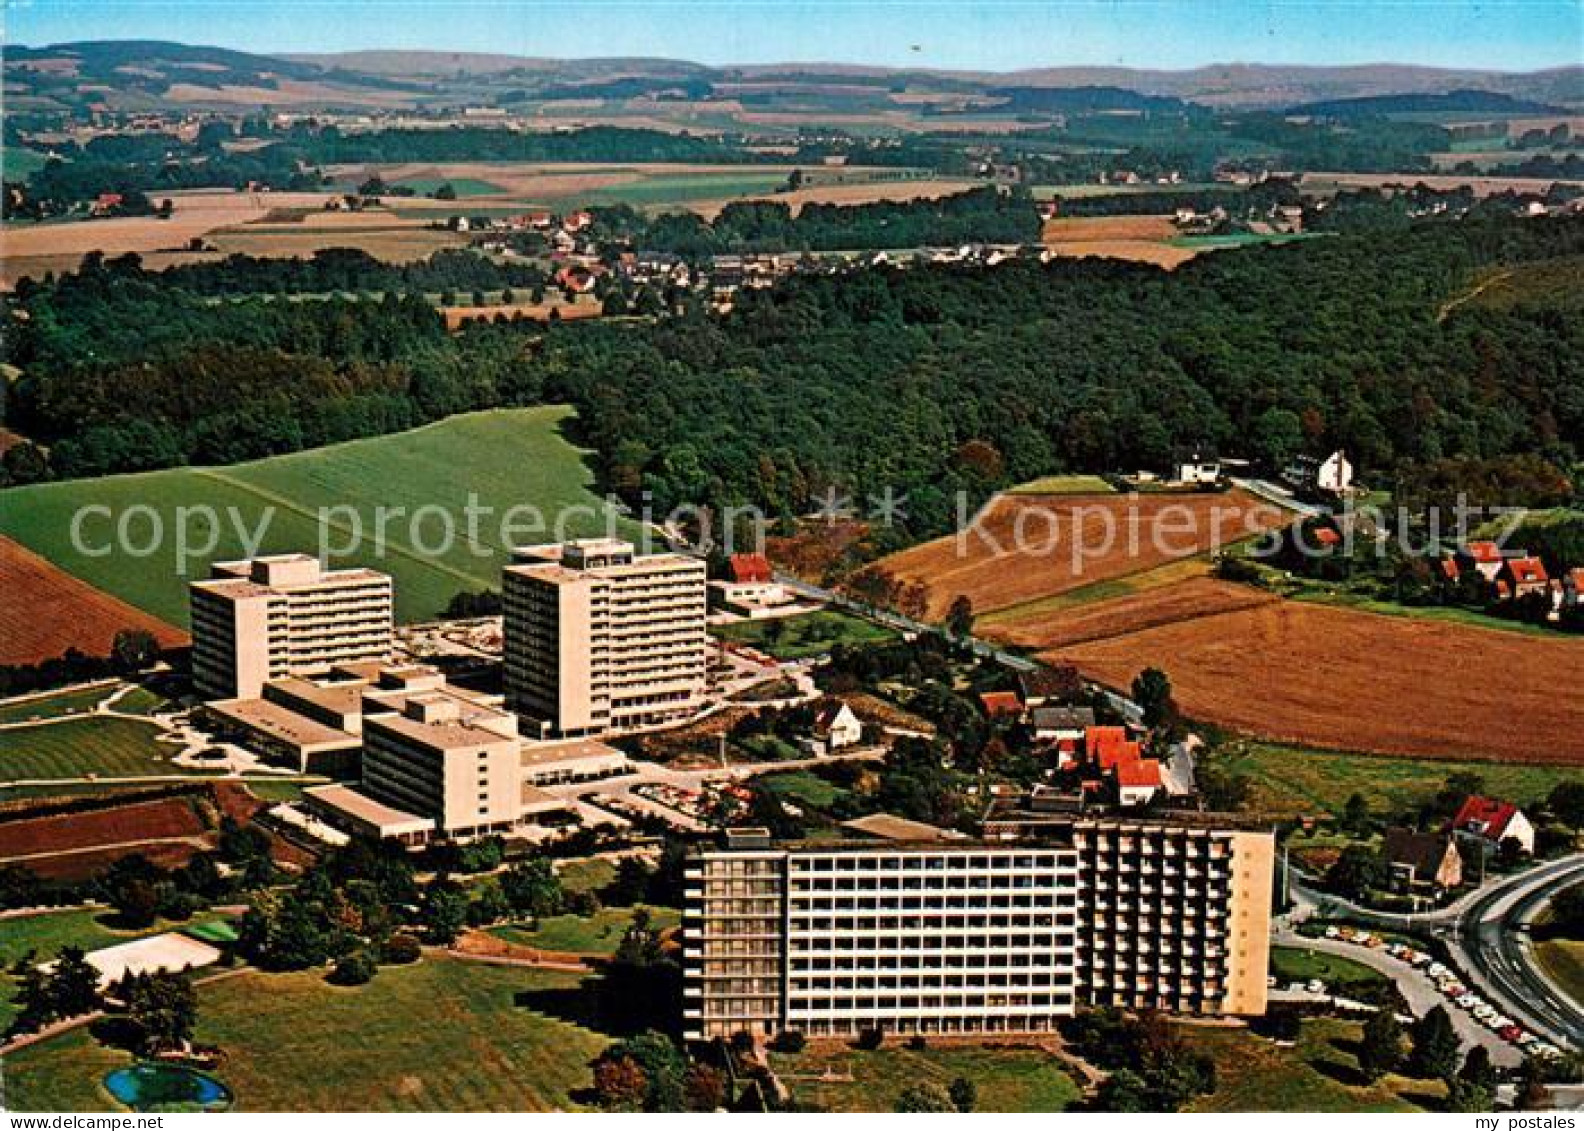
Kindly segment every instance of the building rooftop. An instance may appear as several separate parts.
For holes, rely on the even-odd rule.
[[[342,784],[329,784],[304,790],[305,796],[336,809],[358,820],[378,828],[382,835],[395,835],[432,831],[435,827],[434,821],[383,803],[350,786]]]
[[[922,842],[964,839],[963,834],[921,822],[888,814],[881,813],[843,822],[841,827],[864,836],[887,840],[910,842]]]
[[[507,734],[478,725],[479,715],[472,721],[460,719],[430,722],[425,722],[399,714],[379,714],[365,717],[365,734],[376,728],[386,730],[410,741],[439,750],[462,749],[479,746],[521,741],[515,734]],[[515,717],[492,711],[489,715],[503,719],[510,719],[515,727]]]
[[[365,681],[359,680],[331,683],[318,683],[304,678],[291,676],[270,681],[266,686],[299,701],[310,704],[328,712],[345,715],[357,714],[361,711],[364,693],[370,685]]]
[[[574,739],[543,742],[525,742],[521,751],[521,764],[526,767],[584,759],[607,759],[613,757],[627,758],[625,753],[615,747],[591,738]]]
[[[360,745],[359,739],[345,731],[325,725],[267,699],[235,699],[211,702],[207,707],[221,716],[278,741],[306,751],[322,751],[354,748]]]

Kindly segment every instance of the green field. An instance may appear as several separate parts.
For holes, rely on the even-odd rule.
[[[21,146],[7,146],[0,147],[0,168],[6,181],[21,181],[27,179],[33,173],[42,168],[46,162],[46,155],[38,150]]]
[[[1577,768],[1374,756],[1238,739],[1224,744],[1221,762],[1228,770],[1250,776],[1255,786],[1254,806],[1272,813],[1341,813],[1350,795],[1360,792],[1377,813],[1418,803],[1435,795],[1451,774],[1465,772],[1481,775],[1488,793],[1525,805],[1545,796],[1557,783],[1577,776]]]
[[[1549,977],[1553,980],[1576,1002],[1584,1008],[1584,941],[1555,939],[1537,943],[1534,948],[1538,962]]]
[[[1357,1075],[1357,1061],[1351,1049],[1362,1028],[1356,1023],[1325,1019],[1306,1020],[1296,1047],[1284,1048],[1242,1029],[1184,1026],[1179,1030],[1195,1049],[1210,1054],[1216,1062],[1217,1089],[1188,1110],[1211,1112],[1288,1111],[1337,1112],[1362,1111],[1418,1111],[1440,1094],[1443,1086],[1389,1075],[1371,1086],[1363,1084]]]
[[[790,170],[713,174],[689,173],[654,175],[631,183],[592,189],[575,196],[580,203],[591,205],[628,204],[637,207],[659,207],[703,201],[770,194],[785,186]]]
[[[1116,491],[1106,480],[1096,475],[1068,474],[1046,476],[1011,488],[1004,493],[1011,495],[1067,495],[1112,494]]]
[[[362,564],[394,574],[398,617],[406,622],[434,616],[459,589],[498,588],[505,544],[555,540],[558,517],[572,536],[599,534],[605,528],[582,454],[562,437],[558,428],[571,413],[567,408],[545,407],[466,414],[404,433],[221,468],[185,468],[8,490],[0,530],[80,577],[177,626],[187,624],[186,578],[179,575],[174,533],[183,514],[189,519],[188,545],[198,550],[214,539],[214,548],[187,558],[188,576],[204,576],[211,561],[241,556],[245,548],[235,526],[256,530],[266,517],[260,552],[320,551],[320,508],[324,508],[325,549],[336,564]],[[149,513],[128,508],[153,507],[167,535],[158,553],[137,559],[119,551],[103,557],[86,557],[71,544],[73,512],[89,504],[107,505],[116,516],[131,514],[138,541],[149,539]],[[91,518],[83,526],[84,539],[95,549],[111,540],[110,522]],[[538,510],[518,512],[514,531],[500,529],[509,508],[527,505]],[[469,541],[468,501],[476,499],[475,541]],[[200,507],[215,508],[222,530],[212,528]],[[448,524],[457,534],[447,553],[440,544]]]
[[[820,809],[826,809],[842,796],[846,795],[847,791],[809,772],[800,770],[786,773],[775,773],[760,777],[757,781],[782,799]]]
[[[516,926],[493,927],[489,933],[510,942],[543,949],[583,954],[606,955],[614,954],[637,909],[630,907],[608,907],[601,909],[592,916],[561,915],[546,918],[532,929]],[[651,925],[661,930],[678,926],[681,914],[672,908],[650,907]]]
[[[927,1080],[946,1086],[959,1075],[974,1081],[978,1090],[976,1110],[986,1112],[1053,1112],[1065,1110],[1080,1094],[1079,1089],[1057,1060],[1043,1050],[1027,1047],[942,1047],[913,1051],[898,1043],[873,1051],[858,1051],[843,1045],[822,1045],[795,1055],[772,1053],[771,1064],[799,1099],[833,1112],[892,1112],[898,1095],[910,1085]],[[821,1073],[828,1069],[838,1076],[851,1074],[852,1081],[797,1079]]]
[[[448,179],[435,177],[429,178],[405,178],[395,183],[408,188],[422,195],[429,195],[442,186],[448,184],[454,189],[459,199],[474,197],[506,194],[506,190],[501,186],[485,180],[465,177]]]
[[[91,712],[96,705],[110,696],[117,688],[111,685],[70,690],[13,703],[0,704],[0,724],[20,722],[38,719],[47,719]]]
[[[91,717],[0,731],[0,782],[80,777],[90,774],[106,777],[158,776],[188,772],[168,762],[177,747],[153,741],[161,732],[157,726],[128,719],[108,717]]]
[[[352,989],[329,986],[320,971],[283,975],[241,974],[200,988],[198,1041],[219,1044],[228,1056],[216,1074],[236,1093],[235,1111],[539,1111],[576,1108],[571,1093],[590,1084],[589,1063],[605,1044],[605,1037],[535,1008],[535,995],[572,995],[579,982],[565,975],[427,957],[417,965],[381,969],[372,984]],[[19,1110],[118,1110],[97,1083],[107,1070],[128,1062],[124,1054],[100,1050],[84,1032],[77,1031],[7,1056],[7,1102]]]
[[[783,660],[802,659],[827,653],[836,643],[853,645],[880,643],[896,638],[891,630],[854,616],[829,609],[791,617],[757,621],[748,621],[712,628],[712,632],[722,639],[748,645]]]

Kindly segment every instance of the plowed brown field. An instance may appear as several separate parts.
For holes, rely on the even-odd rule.
[[[1103,640],[1169,624],[1252,608],[1279,600],[1273,593],[1208,577],[1202,577],[1122,596],[1046,611],[1035,611],[986,628],[982,634],[1012,645],[1045,650],[1066,648],[1087,642]]]
[[[927,589],[927,617],[940,619],[958,595],[967,595],[977,614],[1022,604],[1162,566],[1288,523],[1291,514],[1235,489],[1223,494],[1178,494],[997,497],[964,533],[939,539],[882,559],[877,568],[905,584],[920,583]]]
[[[50,562],[9,539],[0,536],[0,591],[6,595],[0,610],[0,664],[29,664],[61,655],[70,646],[94,657],[108,655],[116,632],[126,627],[150,631],[164,648],[186,644],[186,634],[57,568]]]
[[[202,836],[206,831],[192,804],[184,798],[166,798],[104,809],[0,822],[0,859],[103,848],[131,842]]]
[[[1125,686],[1146,666],[1167,671],[1179,703],[1188,715],[1237,730],[1301,744],[1380,753],[1584,766],[1584,710],[1578,697],[1578,674],[1584,670],[1584,639],[1544,637],[1277,600],[1245,609],[1166,624],[1046,653],[1077,664],[1087,675],[1114,686]],[[1157,592],[1134,599],[1146,603],[1161,599]]]

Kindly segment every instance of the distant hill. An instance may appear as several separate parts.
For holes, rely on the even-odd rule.
[[[1233,63],[1182,71],[1141,70],[1118,67],[1048,67],[1002,74],[809,62],[711,67],[675,59],[618,57],[570,60],[469,52],[379,50],[269,56],[214,47],[141,40],[8,47],[3,62],[9,109],[20,111],[108,105],[116,109],[153,109],[162,105],[391,108],[425,105],[489,104],[544,96],[610,98],[663,96],[672,88],[694,98],[713,87],[773,83],[780,89],[803,87],[824,98],[832,87],[858,86],[1005,97],[1014,112],[1161,109],[1176,100],[1223,108],[1276,109],[1357,103],[1364,114],[1370,100],[1438,96],[1433,108],[1454,108],[1454,98],[1482,108],[1554,113],[1560,108],[1584,109],[1584,67],[1567,67],[1524,74],[1383,64],[1340,67],[1271,66]],[[1510,98],[1511,103],[1473,101],[1480,95]]]
[[[1424,93],[1379,95],[1308,103],[1290,108],[1290,113],[1329,117],[1345,117],[1416,112],[1472,112],[1510,115],[1525,114],[1554,114],[1567,113],[1563,108],[1492,91],[1470,90],[1457,90],[1441,94]]]

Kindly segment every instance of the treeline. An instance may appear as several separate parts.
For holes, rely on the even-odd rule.
[[[411,295],[518,287],[531,289],[548,282],[542,266],[525,262],[501,262],[465,249],[441,249],[427,259],[398,264],[380,260],[360,249],[327,247],[306,258],[255,257],[236,253],[223,259],[190,263],[163,269],[161,282],[196,294],[214,296],[272,293],[286,295],[402,293]],[[131,266],[123,260],[116,260],[118,270]]]
[[[1163,467],[1182,446],[1210,445],[1264,459],[1344,447],[1370,478],[1435,460],[1527,454],[1569,468],[1584,447],[1584,325],[1542,302],[1495,311],[1471,302],[1441,310],[1486,267],[1584,253],[1584,218],[1419,224],[1389,240],[1358,234],[1200,257],[1172,272],[1110,260],[1025,261],[795,276],[769,291],[744,291],[726,317],[695,303],[656,321],[536,326],[477,324],[450,336],[428,305],[392,294],[378,302],[213,302],[160,275],[102,265],[20,294],[4,336],[8,359],[23,368],[7,406],[7,422],[53,445],[54,474],[90,474],[169,462],[246,458],[396,428],[491,404],[572,403],[577,439],[596,451],[602,486],[636,503],[758,504],[772,514],[799,514],[833,488],[862,507],[889,488],[903,497],[898,540],[936,533],[954,523],[957,491],[970,497],[1054,471]]]
[[[538,162],[636,162],[745,163],[763,160],[724,139],[681,133],[601,125],[566,131],[524,132],[499,128],[459,126],[432,130],[376,130],[346,134],[331,125],[284,143],[303,159],[315,164],[489,161]]]
[[[987,186],[944,197],[848,205],[809,203],[795,213],[786,202],[746,201],[727,204],[711,222],[691,211],[647,216],[626,205],[594,209],[596,235],[630,242],[634,247],[695,257],[734,252],[825,251],[960,245],[968,243],[1023,244],[1038,241],[1041,221],[1027,191],[1006,192]]]

